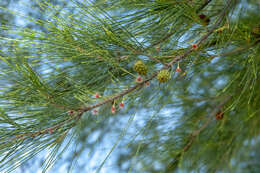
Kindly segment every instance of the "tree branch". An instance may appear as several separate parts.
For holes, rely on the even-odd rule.
[[[117,99],[126,95],[132,92],[141,87],[145,86],[145,83],[155,78],[160,71],[164,69],[168,69],[171,68],[172,65],[188,56],[194,50],[191,46],[191,48],[181,55],[174,58],[174,59],[159,70],[155,72],[149,77],[141,82],[128,89],[121,92],[116,95],[101,102],[90,106],[81,108],[77,110],[76,111],[76,115],[69,119],[54,126],[41,131],[35,132],[28,135],[23,134],[23,136],[29,136],[33,137],[38,134],[41,134],[48,133],[52,130],[54,130],[58,129],[65,124],[73,120],[77,121],[80,119],[84,112],[87,112],[93,109],[101,106],[107,103],[112,102]],[[223,11],[216,23],[201,39],[197,42],[197,46],[199,47],[199,45],[209,37],[221,22],[226,14],[226,12],[232,0],[229,0],[229,3]]]
[[[181,157],[185,152],[189,150],[194,142],[195,138],[208,126],[220,109],[230,100],[232,96],[227,96],[221,103],[217,105],[214,109],[209,115],[208,119],[207,120],[199,129],[194,131],[189,135],[190,137],[189,141],[186,144],[183,148],[183,150],[176,155],[173,162],[172,162],[168,165],[167,170],[168,171],[172,170],[176,168]]]

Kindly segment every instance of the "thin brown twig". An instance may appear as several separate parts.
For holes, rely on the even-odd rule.
[[[128,94],[129,93],[139,88],[140,87],[144,86],[145,83],[151,80],[155,77],[156,77],[158,72],[156,72],[148,78],[139,83],[132,87],[126,90],[125,90],[118,94],[103,101],[95,105],[94,105],[80,109],[80,111],[85,112],[100,106],[105,104],[109,102],[112,102],[117,99]]]
[[[24,139],[26,137],[35,137],[39,135],[46,134],[51,133],[49,134],[54,133],[52,132],[58,129],[63,126],[63,125],[73,121],[74,120],[76,121],[80,119],[80,118],[83,113],[84,112],[81,112],[77,114],[77,116],[72,117],[64,121],[59,123],[56,125],[49,128],[47,128],[43,130],[35,132],[29,133],[20,134],[15,136],[15,138]],[[13,140],[12,138],[9,139]]]
[[[224,105],[230,100],[232,96],[227,96],[222,102],[215,107],[215,108],[210,114],[207,120],[199,129],[195,131],[191,134],[191,138],[189,143],[192,143],[190,144],[188,146],[188,144],[185,146],[183,151],[187,151],[188,150],[190,146],[193,142],[195,137],[199,135],[201,132],[202,131],[206,128],[213,119],[213,118]]]
[[[214,117],[223,106],[230,100],[232,96],[227,96],[221,103],[217,105],[214,109],[209,115],[207,120],[199,129],[192,132],[189,136],[190,136],[188,141],[181,151],[177,154],[173,162],[170,163],[167,168],[168,170],[172,170],[175,166],[176,167],[179,161],[179,160],[185,152],[189,150],[194,142],[195,138],[205,129],[207,128],[210,123],[213,119]]]

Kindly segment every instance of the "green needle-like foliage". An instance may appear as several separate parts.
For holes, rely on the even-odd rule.
[[[0,172],[11,172],[30,159],[36,159],[37,154],[47,150],[48,155],[43,163],[43,172],[47,172],[66,152],[70,153],[68,170],[72,170],[85,151],[89,152],[88,162],[111,135],[113,143],[108,146],[110,148],[95,170],[97,173],[103,169],[110,158],[117,167],[114,171],[127,172],[237,172],[245,163],[244,172],[256,171],[260,168],[247,160],[259,160],[260,119],[259,115],[260,107],[260,28],[260,5],[258,1],[234,0],[105,0],[70,0],[65,8],[61,8],[57,3],[46,0],[34,0],[39,11],[44,18],[26,16],[19,12],[2,7],[0,9],[28,20],[30,27],[23,27],[11,23],[1,25],[1,33],[0,71]],[[133,67],[139,61],[139,72]],[[256,154],[252,158],[247,150]]]

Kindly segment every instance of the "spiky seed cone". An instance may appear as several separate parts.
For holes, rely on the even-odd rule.
[[[163,83],[168,82],[171,77],[171,76],[168,70],[161,70],[157,75],[157,80],[161,83]]]
[[[145,64],[140,60],[136,62],[134,66],[134,72],[135,70],[138,74],[142,75],[146,75],[148,71],[148,70]]]

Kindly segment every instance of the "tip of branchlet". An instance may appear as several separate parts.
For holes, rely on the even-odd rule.
[[[67,113],[70,115],[73,115],[74,113],[74,111],[73,110],[69,110]]]
[[[99,110],[95,109],[93,110],[92,111],[93,116],[94,115],[98,115],[98,111]]]
[[[119,106],[122,110],[124,107],[124,102],[121,102],[119,105]]]
[[[178,73],[182,71],[180,67],[177,67],[176,69],[176,73],[177,71]]]
[[[116,109],[115,105],[112,105],[111,111],[113,115],[114,114],[116,113]]]
[[[95,96],[95,98],[100,98],[100,94],[98,93],[96,93]]]
[[[142,80],[143,80],[141,76],[137,76],[136,81],[138,83],[142,82]]]
[[[51,134],[53,133],[53,129],[52,128],[48,130],[48,133]]]
[[[197,44],[192,44],[192,48],[195,49],[197,49]]]

